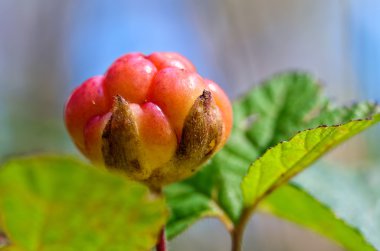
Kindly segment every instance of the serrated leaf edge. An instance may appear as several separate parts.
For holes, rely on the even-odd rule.
[[[308,129],[301,131],[297,133],[287,141],[283,141],[274,146],[267,149],[263,155],[262,155],[253,162],[248,170],[241,183],[241,187],[244,195],[244,190],[243,185],[248,174],[250,169],[253,168],[255,162],[261,159],[269,153],[273,148],[281,146],[290,142],[302,133],[304,133],[322,128],[338,128],[342,126],[357,122],[361,122],[365,121],[369,123],[369,125],[363,128],[358,131],[353,136],[358,134],[364,130],[380,121],[380,112],[371,117],[363,119],[352,120],[346,123],[328,126],[324,125],[321,125],[315,128]],[[308,166],[324,155],[320,155],[313,159],[311,163],[303,168],[299,170],[291,171],[295,168],[289,168],[287,172],[280,176],[280,178],[276,181],[261,195],[255,197],[256,202],[248,202],[244,201],[244,208],[248,208],[251,207],[255,208],[262,199],[267,196],[271,193],[278,187],[285,183],[300,172],[304,170]],[[334,148],[347,139],[352,136],[347,136],[339,139],[337,144],[327,147],[326,152]],[[296,166],[304,160],[304,156],[300,159],[292,166]],[[313,151],[319,147],[320,143],[318,143],[313,147]],[[328,135],[324,137],[325,139]],[[255,192],[258,193],[258,191]]]

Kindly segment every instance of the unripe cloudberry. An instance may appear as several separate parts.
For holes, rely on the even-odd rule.
[[[103,165],[110,169],[119,169],[132,179],[144,182],[152,187],[157,187],[186,178],[193,173],[220,148],[224,145],[231,131],[232,119],[232,112],[230,103],[227,97],[217,84],[198,75],[194,66],[187,59],[176,53],[158,52],[147,56],[140,53],[132,53],[122,56],[114,62],[103,76],[98,76],[88,79],[73,92],[66,104],[65,115],[66,126],[73,140],[82,153],[94,163]]]

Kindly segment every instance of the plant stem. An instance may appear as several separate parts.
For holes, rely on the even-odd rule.
[[[234,231],[231,236],[232,238],[232,249],[230,250],[235,251],[241,251],[242,249],[242,234],[238,234],[238,233]]]
[[[167,251],[166,238],[165,231],[165,227],[163,227],[160,233],[157,245],[156,246],[156,251]]]
[[[167,245],[165,229],[165,225],[164,225],[161,230],[159,234],[159,235],[156,246],[156,251],[167,251]],[[158,196],[162,196],[163,194],[162,187],[150,187],[150,189],[151,193],[156,195]]]
[[[231,233],[231,237],[232,245],[231,251],[241,251],[242,249],[242,245],[244,233],[244,231],[252,213],[252,212],[251,208],[245,208],[238,223],[235,227]]]

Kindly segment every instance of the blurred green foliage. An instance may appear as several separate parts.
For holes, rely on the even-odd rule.
[[[155,245],[158,234],[165,222],[167,213],[164,201],[161,197],[155,197],[150,194],[147,188],[142,185],[129,181],[120,176],[101,171],[72,158],[53,156],[36,156],[9,160],[0,169],[0,228],[5,230],[11,245],[4,250],[31,250],[126,250],[135,251],[148,250]]]

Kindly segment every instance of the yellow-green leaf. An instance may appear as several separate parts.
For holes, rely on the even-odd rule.
[[[261,200],[279,186],[285,183],[294,176],[305,168],[309,166],[329,150],[371,126],[380,121],[380,114],[376,114],[372,119],[358,120],[352,121],[345,124],[333,126],[325,126],[300,132],[288,141],[283,142],[270,149],[260,158],[255,161],[250,167],[247,174],[243,179],[241,187],[243,192],[244,204],[245,208],[257,205]]]
[[[89,166],[71,158],[63,157],[42,156],[17,159],[9,161],[0,168],[0,229],[4,230],[11,244],[6,250],[28,251],[41,250],[67,251],[90,250],[120,250],[143,251],[150,250],[155,244],[159,231],[166,219],[166,213],[165,204],[162,198],[152,196],[145,186],[127,180],[120,176],[104,172]]]

